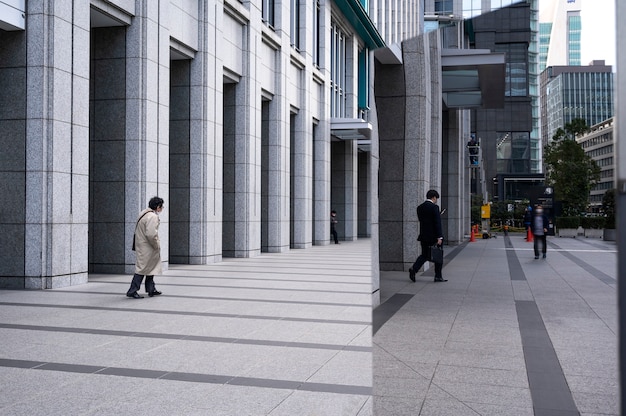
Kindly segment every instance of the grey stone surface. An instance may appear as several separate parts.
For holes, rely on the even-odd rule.
[[[370,241],[366,239],[337,246],[318,247],[278,254],[265,254],[253,259],[230,259],[219,264],[198,266],[181,265],[155,278],[157,287],[164,292],[162,296],[137,300],[125,298],[130,275],[91,275],[87,285],[44,291],[0,291],[0,325],[14,325],[0,329],[0,336],[8,341],[0,345],[0,375],[3,394],[0,398],[0,412],[8,414],[37,413],[44,409],[46,414],[94,413],[109,414],[131,411],[136,414],[312,414],[372,415],[372,402],[368,401],[371,382],[370,276],[368,256]],[[11,360],[32,360],[43,369],[21,368]],[[146,395],[127,395],[135,389],[152,392]],[[64,397],[63,402],[46,406],[55,397]],[[335,302],[339,306],[311,303],[323,300]],[[97,327],[107,332],[88,333]],[[367,347],[350,351],[352,345]],[[197,339],[197,334],[213,338]],[[232,312],[228,318],[218,315]],[[283,340],[283,346],[271,343]]]
[[[381,299],[386,300],[392,293],[412,293],[413,297],[374,335],[374,409],[381,409],[381,414],[514,415],[551,414],[568,411],[584,414],[618,414],[617,355],[615,331],[611,329],[616,301],[614,289],[601,280],[594,278],[589,271],[603,264],[615,262],[615,250],[610,247],[593,256],[586,256],[594,248],[574,239],[568,241],[559,249],[550,250],[547,261],[539,263],[533,260],[531,245],[520,235],[513,235],[510,242],[521,267],[516,271],[507,270],[504,241],[500,239],[481,240],[468,245],[444,266],[443,272],[448,282],[436,285],[429,281],[411,283],[406,273],[381,272]],[[535,303],[548,340],[539,337],[537,323],[521,310],[516,311],[516,298],[523,294],[521,302]],[[553,384],[556,376],[568,387],[575,404],[575,409],[563,408],[563,392]],[[564,253],[574,253],[588,263],[586,267],[570,262]],[[409,391],[418,399],[399,399],[394,396]],[[511,280],[509,273],[524,273],[527,280]],[[416,362],[424,366],[411,377]],[[420,384],[413,381],[418,374],[426,381]],[[604,305],[612,308],[612,313],[605,311]]]

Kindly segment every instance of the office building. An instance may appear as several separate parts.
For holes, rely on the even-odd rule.
[[[539,19],[539,70],[543,71],[546,67],[560,65],[574,66],[581,65],[581,35],[582,29],[581,14],[582,0],[541,0],[541,5]]]
[[[584,150],[586,155],[590,156],[597,163],[601,170],[599,182],[594,186],[590,192],[589,201],[591,212],[599,212],[602,206],[602,202],[604,194],[608,190],[617,188],[616,181],[616,169],[614,126],[614,119],[612,118],[592,126],[589,132],[576,138],[577,143],[579,143]]]
[[[165,210],[161,215],[162,257],[166,269],[169,263],[203,264],[221,261],[222,257],[251,257],[266,252],[279,252],[329,243],[329,211],[335,208],[341,220],[337,228],[342,239],[349,241],[375,233],[371,147],[376,135],[375,109],[370,86],[373,50],[386,44],[381,33],[393,40],[416,35],[420,25],[419,1],[398,14],[392,3],[372,2],[366,10],[358,0],[276,2],[272,0],[249,2],[94,0],[87,2],[22,2],[22,10],[8,8],[2,1],[0,40],[0,144],[0,189],[5,197],[0,224],[0,287],[43,289],[86,283],[88,273],[132,273],[135,256],[130,249],[137,214],[154,194],[166,199]],[[368,9],[385,12],[369,18]]]
[[[614,114],[613,79],[612,67],[605,64],[604,60],[592,61],[589,66],[556,66],[546,68],[541,75],[541,97],[542,141],[544,146],[548,144],[558,129],[563,127],[574,119],[579,118],[585,120],[588,126],[592,126],[611,118]]]
[[[533,4],[522,2],[493,12],[475,17],[471,20],[473,31],[473,45],[477,48],[482,48],[504,53],[506,57],[506,82],[503,108],[472,110],[472,129],[480,143],[483,157],[485,161],[485,176],[489,182],[488,189],[490,196],[502,198],[493,192],[500,187],[491,185],[491,181],[504,174],[536,174],[542,172],[538,166],[541,156],[538,137],[538,121],[533,110],[538,103],[538,96],[535,92],[536,79],[530,68],[536,68],[536,63],[532,60],[537,57],[531,50],[533,35],[531,22],[534,14]]]

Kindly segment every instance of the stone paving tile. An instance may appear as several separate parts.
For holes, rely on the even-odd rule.
[[[368,416],[372,414],[371,409],[371,401],[368,400],[370,396],[349,395],[345,395],[329,393],[319,393],[301,392],[299,391],[292,394],[267,414],[270,416],[321,415],[346,415]],[[229,415],[237,414],[239,413],[229,413]]]
[[[307,414],[372,416],[373,406],[369,393],[372,387],[370,240],[360,240],[335,247],[316,247],[247,259],[228,259],[222,263],[200,266],[171,266],[170,271],[154,279],[163,296],[138,300],[128,299],[125,295],[131,276],[113,275],[90,276],[90,284],[47,291],[0,291],[0,410],[1,415],[111,415],[115,414],[158,415],[279,415]],[[24,362],[15,360],[29,360],[47,370],[24,367]]]
[[[543,320],[559,367],[581,414],[616,414],[618,396],[616,333],[617,323],[615,286],[607,283],[607,277],[598,278],[589,272],[596,269],[608,276],[616,276],[614,243],[598,242],[608,249],[598,250],[589,244],[571,239],[556,240],[561,250],[548,249],[547,260],[533,260],[532,245],[519,236],[513,234],[510,239],[521,267],[522,280],[511,280],[503,239],[484,240],[466,245],[444,268],[444,275],[451,280],[443,285],[402,283],[402,274],[381,272],[381,299],[388,299],[395,293],[410,293],[414,296],[374,335],[374,409],[381,409],[381,414],[437,415],[534,415],[517,313],[516,302],[523,301],[535,303]],[[430,366],[433,372],[424,371],[424,382],[411,400],[406,399],[395,406],[390,397],[379,393],[385,391],[385,383],[389,383],[391,393],[402,392],[402,379],[417,386],[406,369],[410,362]],[[584,268],[563,253],[567,250],[587,264]],[[526,327],[525,337],[534,333]],[[389,287],[385,285],[387,277],[392,281]],[[399,377],[392,381],[394,370]],[[528,354],[535,350],[526,348]]]

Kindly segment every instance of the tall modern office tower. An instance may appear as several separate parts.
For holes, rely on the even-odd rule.
[[[542,106],[542,139],[544,146],[553,137],[558,128],[562,128],[568,123],[577,118],[585,119],[587,126],[593,126],[614,116],[613,89],[613,78],[612,67],[601,60],[599,61],[594,61],[588,66],[551,66],[542,72],[541,76]]]
[[[542,0],[539,19],[540,43],[540,52],[539,56],[540,64],[540,72],[549,66],[562,65],[576,66],[581,64],[581,14],[582,0]]]

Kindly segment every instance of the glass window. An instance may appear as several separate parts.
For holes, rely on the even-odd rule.
[[[275,0],[262,0],[262,18],[264,23],[273,28],[275,23]]]
[[[291,46],[297,49],[301,48],[300,47],[300,0],[290,0],[290,28],[291,42]]]
[[[358,97],[359,117],[365,120],[368,120],[369,100],[369,50],[365,48],[359,51],[358,60]]]
[[[505,96],[509,97],[520,96],[528,96],[528,74],[527,65],[528,52],[527,45],[522,43],[513,43],[511,44],[496,44],[495,48],[495,52],[503,52],[506,54],[505,59],[506,63],[505,84]]]
[[[435,0],[435,14],[439,14],[448,15],[453,13],[453,1],[451,0]]]
[[[346,93],[345,89],[346,85],[346,36],[340,28],[333,22],[331,25],[331,52],[330,56],[331,80],[330,86],[331,90],[331,117],[340,118],[345,117],[346,107]]]
[[[567,47],[568,61],[568,65],[576,66],[581,65],[581,30],[582,26],[581,21],[581,17],[577,15],[568,14],[567,28],[568,32],[568,43]]]
[[[320,47],[321,41],[320,37],[321,33],[320,29],[321,19],[321,11],[320,0],[315,0],[315,9],[313,15],[313,34],[312,38],[313,42],[313,48],[312,52],[313,58],[313,62],[316,67],[320,67]]]
[[[530,139],[530,132],[499,132],[496,144],[497,170],[498,173],[526,173],[530,171],[530,156],[531,152]]]

